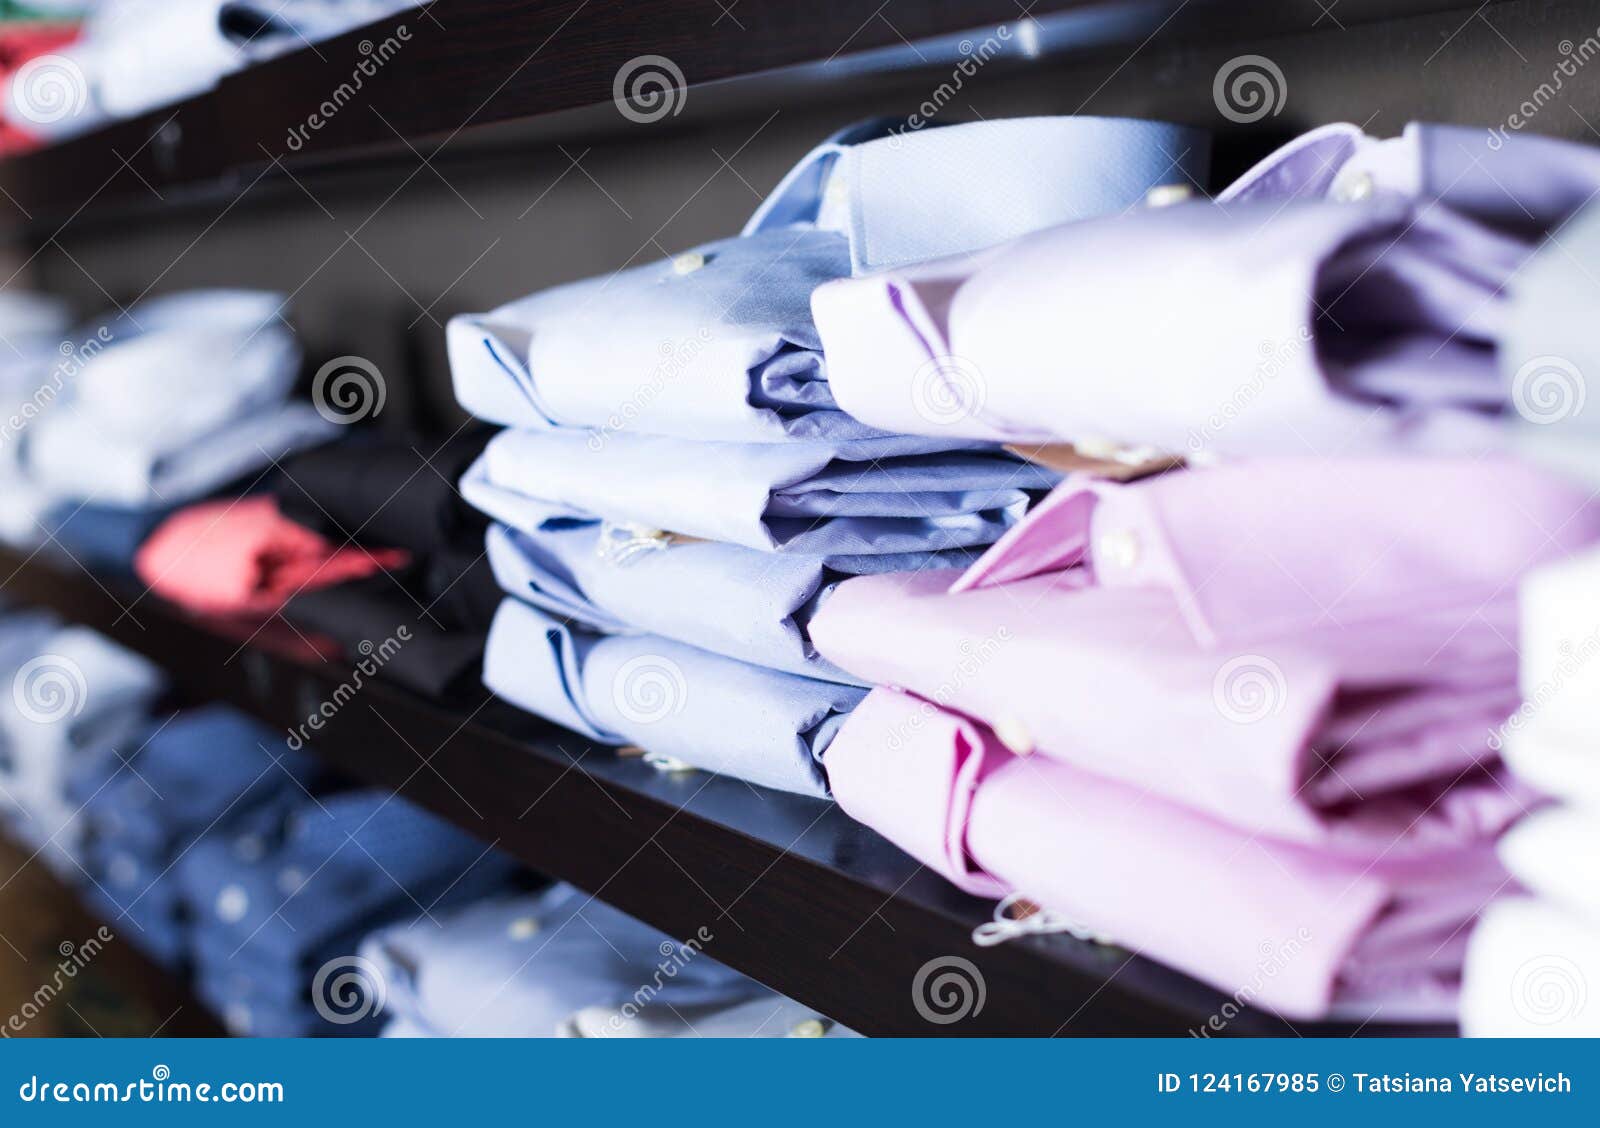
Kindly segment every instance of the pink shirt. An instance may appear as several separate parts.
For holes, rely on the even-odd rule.
[[[1600,520],[1586,493],[1511,459],[1353,459],[1333,462],[1306,458],[1242,462],[1121,485],[1078,479],[1065,483],[966,572],[862,577],[843,583],[811,623],[812,640],[827,658],[865,680],[910,691],[990,723],[1004,741],[1189,806],[1240,827],[1360,857],[1416,853],[1492,837],[1521,811],[1529,796],[1498,778],[1491,734],[1516,705],[1516,580],[1526,569],[1600,536]]]
[[[1363,1016],[1377,1005],[1390,1020],[1449,1017],[1452,1011],[1467,921],[1506,879],[1486,843],[1435,853],[1427,858],[1356,860],[1256,837],[1143,790],[1112,782],[1043,756],[1018,757],[1005,748],[987,727],[908,695],[879,689],[859,706],[826,754],[834,794],[843,808],[970,892],[993,898],[1014,890],[1066,917],[1079,927],[1290,1017],[1322,1017],[1332,1008]]]
[[[136,554],[135,570],[154,593],[200,612],[215,614],[272,614],[297,592],[329,586],[406,565],[410,557],[405,550],[334,545],[318,534],[280,515],[275,498],[263,496],[201,503],[180,510],[158,526]]]

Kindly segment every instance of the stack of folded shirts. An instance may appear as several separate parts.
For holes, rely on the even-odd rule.
[[[0,541],[13,544],[33,543],[40,535],[37,520],[44,503],[22,473],[21,456],[23,433],[63,393],[69,374],[61,369],[72,359],[57,351],[72,322],[66,304],[42,295],[8,290],[0,292],[0,339],[11,343],[12,349],[0,348]]]
[[[1521,584],[1521,705],[1502,728],[1505,762],[1520,779],[1558,803],[1535,810],[1502,838],[1499,855],[1518,883],[1487,911],[1471,939],[1463,989],[1463,1032],[1485,1036],[1600,1036],[1600,1012],[1591,996],[1600,979],[1600,688],[1600,552],[1592,551],[1535,570]],[[1600,212],[1591,208],[1564,229],[1515,280],[1501,360],[1520,419],[1519,449],[1595,487],[1600,484],[1600,413],[1586,403],[1584,378],[1600,369],[1600,344],[1588,313],[1599,289],[1594,272],[1600,268]]]
[[[1501,720],[1517,706],[1517,582],[1525,571],[1600,538],[1600,514],[1586,491],[1511,458],[1385,457],[1250,460],[1119,484],[1074,477],[966,572],[856,578],[841,585],[811,626],[819,650],[848,671],[881,685],[837,733],[826,762],[842,807],[973,893],[1024,896],[1072,923],[1289,1017],[1453,1018],[1469,922],[1507,881],[1493,843],[1535,798],[1506,774],[1495,751]]]
[[[455,912],[435,924],[422,920],[392,927],[370,937],[361,948],[388,1000],[384,1037],[852,1037],[850,1031],[705,956],[698,940],[682,944],[567,885],[558,885],[538,894],[488,899]]]
[[[197,991],[235,1033],[268,1036],[371,1033],[380,1021],[370,1003],[350,1009],[345,976],[359,940],[374,930],[397,921],[430,916],[502,888],[513,874],[512,863],[475,839],[393,795],[372,790],[301,799],[289,814],[251,818],[225,836],[206,836],[179,860],[175,873],[189,920]]]
[[[99,902],[112,926],[159,961],[172,967],[185,959],[187,939],[173,867],[199,841],[222,834],[252,815],[303,801],[319,775],[319,762],[306,754],[287,751],[280,735],[230,707],[209,706],[166,717],[73,765],[68,790],[84,830],[83,868],[91,882],[90,896]]]
[[[1506,287],[1534,249],[1600,189],[1600,149],[1528,136],[1513,137],[1498,152],[1484,148],[1478,131],[1412,124],[1399,139],[1372,141],[1350,126],[1326,126],[1271,157],[1217,199],[1130,211],[1019,238],[1001,248],[832,283],[818,290],[813,304],[834,395],[841,408],[878,427],[949,437],[1198,455],[1277,453],[1341,455],[1392,448],[1475,451],[1505,442],[1496,420],[1509,398],[1495,359],[1505,320]],[[1042,355],[1049,355],[1049,379],[1040,379]]]
[[[299,374],[301,353],[297,339],[281,315],[282,297],[257,291],[202,290],[146,300],[65,345],[74,371],[63,394],[23,432],[22,467],[44,504],[38,520],[43,532],[85,563],[127,567],[141,538],[165,512],[238,482],[249,484],[287,453],[331,439],[339,429],[307,403],[289,398]]]
[[[283,616],[303,631],[337,641],[347,655],[368,655],[388,639],[398,644],[384,649],[383,675],[430,696],[441,696],[479,685],[485,636],[501,597],[484,552],[485,518],[462,500],[455,483],[488,442],[490,430],[473,426],[440,443],[413,435],[364,436],[287,459],[274,487],[283,514],[335,543],[370,552],[387,545],[409,554],[409,567],[329,587],[308,586],[290,598]]]
[[[534,294],[488,313],[454,318],[447,331],[458,399],[473,414],[507,426],[462,479],[462,494],[501,526],[490,533],[490,558],[508,599],[489,635],[484,680],[498,695],[606,743],[636,743],[663,757],[795,792],[827,794],[818,758],[862,690],[812,651],[806,624],[843,576],[962,565],[1012,525],[1057,475],[979,441],[911,437],[863,425],[836,404],[809,306],[813,290],[827,280],[987,246],[1029,230],[1138,205],[1151,188],[1204,176],[1205,139],[1194,131],[1152,122],[1042,117],[897,133],[877,122],[832,137],[792,170],[737,237],[697,247],[666,261]]]
[[[4,117],[32,136],[56,140],[80,134],[110,119],[132,116],[208,90],[217,80],[256,61],[312,44],[419,4],[422,0],[98,0],[83,28],[81,39],[62,49],[44,72],[21,70],[8,81]]]
[[[0,623],[0,818],[48,864],[73,881],[81,875],[84,825],[69,785],[74,772],[86,761],[97,762],[107,748],[126,748],[144,723],[165,679],[145,660],[84,627],[63,627],[45,612],[9,612]]]

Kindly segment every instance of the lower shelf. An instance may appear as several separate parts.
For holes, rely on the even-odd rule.
[[[1124,951],[1061,936],[1031,937],[987,949],[971,944],[972,929],[990,918],[992,906],[960,892],[831,804],[698,773],[667,774],[487,698],[464,704],[428,700],[388,684],[370,681],[352,693],[349,666],[290,653],[269,631],[253,637],[195,618],[127,583],[89,575],[72,562],[0,549],[0,591],[99,630],[165,668],[180,689],[191,697],[229,701],[287,732],[330,712],[313,738],[313,749],[351,776],[400,792],[546,874],[580,887],[673,936],[708,935],[707,954],[864,1033],[880,1035],[977,1035],[1186,1034],[1233,1001],[1194,980]],[[913,989],[929,962],[959,957],[982,984],[953,1022]],[[1247,1008],[1226,1024],[1233,1034],[1348,1034],[1348,1028],[1295,1024]],[[1361,1033],[1425,1032],[1370,1024]]]
[[[0,833],[0,1037],[222,1037],[224,1029],[175,976],[142,956],[128,926],[99,918],[30,848]]]

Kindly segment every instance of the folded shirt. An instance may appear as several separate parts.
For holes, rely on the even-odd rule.
[[[413,5],[421,0],[101,0],[91,6],[81,39],[58,50],[82,76],[83,90],[78,102],[63,112],[40,113],[42,96],[27,87],[25,72],[8,90],[7,117],[27,123],[31,131],[52,140],[79,135],[111,119],[137,115],[208,90],[221,78],[255,61],[304,47]]]
[[[965,574],[859,577],[842,584],[811,622],[812,638],[823,655],[866,680],[909,690],[992,724],[1008,743],[1153,792],[1240,826],[1357,855],[1430,850],[1440,843],[1474,841],[1505,826],[1532,797],[1495,773],[1498,725],[1515,705],[1515,584],[1525,570],[1597,538],[1600,525],[1586,492],[1511,459],[1353,459],[1335,463],[1311,458],[1241,462],[1163,475],[1125,486],[1076,479],[1065,484]]]
[[[1186,453],[1346,453],[1395,446],[1479,450],[1501,441],[1485,415],[1505,402],[1493,352],[1503,319],[1501,289],[1532,246],[1450,210],[1386,195],[1358,202],[1191,202],[1057,227],[988,251],[821,287],[812,299],[836,398],[847,412],[877,426],[910,433],[1030,443],[1120,444]],[[1052,380],[1038,380],[1041,357],[1052,356]]]
[[[1594,808],[1560,805],[1542,808],[1516,824],[1499,842],[1499,854],[1507,869],[1525,889],[1586,920],[1600,931],[1600,816]]]
[[[489,439],[491,429],[471,426],[441,442],[412,434],[364,434],[295,456],[284,463],[272,486],[285,516],[338,542],[399,547],[411,553],[410,566],[384,576],[342,583],[332,588],[303,590],[289,601],[282,614],[294,625],[317,636],[335,640],[353,660],[404,629],[403,646],[389,654],[381,675],[433,696],[462,695],[476,687],[486,631],[501,598],[483,551],[484,516],[463,501],[455,484]]]
[[[240,1033],[290,1028],[309,1011],[324,1019],[317,1032],[349,1032],[370,1015],[328,1017],[341,1004],[337,977],[316,975],[331,961],[349,958],[362,936],[384,925],[461,905],[504,887],[515,867],[508,859],[449,824],[386,792],[356,791],[303,800],[281,824],[266,823],[237,829],[231,836],[206,836],[179,860],[175,873],[193,926],[192,941],[200,993]]]
[[[1016,756],[986,726],[908,695],[879,688],[860,705],[833,742],[826,761],[840,806],[967,891],[992,898],[1014,892],[1060,915],[1073,929],[1166,963],[1225,991],[1292,1018],[1444,1019],[1453,1016],[1467,922],[1506,880],[1488,845],[1444,846],[1419,854],[1352,859],[1269,839],[1221,823],[1145,789],[1120,784],[1051,758]]]
[[[123,747],[146,721],[151,706],[166,684],[162,673],[143,658],[84,627],[62,627],[49,615],[12,613],[6,617],[6,629],[0,640],[0,673],[13,691],[0,695],[0,803],[17,834],[70,874],[84,834],[78,803],[69,797],[69,779],[74,765],[86,757],[99,756],[106,747]]]
[[[405,565],[410,555],[400,549],[371,549],[331,543],[319,535],[279,515],[275,498],[264,496],[203,503],[187,507],[163,522],[142,546],[134,561],[137,573],[153,592],[204,614],[272,615],[292,596],[308,588],[323,587]]]
[[[1393,139],[1374,139],[1350,123],[1336,123],[1313,129],[1262,160],[1217,197],[1222,204],[1317,197],[1349,203],[1376,196],[1399,196],[1425,204],[1437,203],[1492,227],[1523,234],[1547,232],[1560,226],[1591,201],[1600,178],[1600,149],[1527,133],[1500,137],[1498,144],[1486,144],[1481,132],[1473,128],[1412,122]]]
[[[390,927],[366,939],[361,950],[386,986],[389,1019],[384,1036],[457,1037],[737,1037],[848,1036],[851,1032],[704,955],[702,938],[678,942],[565,884],[537,894],[491,899],[460,909],[437,922],[417,921]]]
[[[65,502],[56,504],[39,514],[36,526],[46,538],[88,570],[132,574],[135,553],[154,528],[171,513],[166,509],[133,508],[80,502]]]
[[[1512,410],[1513,438],[1517,451],[1593,483],[1600,482],[1600,408],[1588,405],[1586,374],[1600,371],[1600,344],[1587,329],[1587,315],[1597,292],[1596,271],[1600,264],[1600,208],[1587,207],[1537,250],[1521,272],[1509,280],[1504,329],[1499,350],[1500,369]]]
[[[284,749],[280,735],[228,706],[209,706],[186,711],[153,723],[117,746],[105,746],[75,761],[69,770],[68,793],[87,832],[83,866],[92,887],[89,892],[116,926],[128,920],[132,941],[164,964],[175,965],[186,959],[188,947],[182,902],[174,870],[177,861],[207,835],[227,835],[240,819],[302,799],[323,773],[314,757]]]
[[[332,438],[339,429],[306,404],[287,401],[303,359],[298,341],[281,314],[288,299],[271,291],[212,289],[179,292],[143,301],[126,310],[108,314],[64,343],[55,374],[44,382],[51,395],[25,432],[21,468],[42,490],[58,499],[133,507],[181,504],[264,467],[286,454]]]
[[[496,436],[461,481],[463,497],[500,521],[528,532],[551,520],[611,521],[763,550],[809,555],[904,554],[988,545],[1024,513],[1035,491],[1048,489],[1060,476],[1044,468],[988,450],[949,451],[934,441],[907,437],[838,443],[733,444],[628,434],[614,435],[595,445],[580,431],[505,431]]]
[[[486,522],[461,499],[455,484],[480,453],[493,433],[489,427],[472,426],[441,442],[412,434],[362,434],[287,458],[272,485],[283,515],[334,540],[406,548],[420,557],[451,542],[470,541],[476,549]]]
[[[83,817],[96,839],[122,853],[167,860],[234,812],[242,813],[285,791],[299,802],[322,773],[321,762],[310,755],[285,748],[281,734],[227,705],[213,705],[187,710],[151,723],[108,759],[73,772],[71,795],[82,805]]]
[[[1060,222],[1123,210],[1156,185],[1205,179],[1209,139],[1200,131],[1164,123],[1082,117],[997,120],[897,133],[888,122],[867,122],[830,137],[785,177],[738,236],[693,248],[668,260],[538,292],[489,312],[453,318],[447,331],[457,395],[465,409],[485,419],[523,428],[573,427],[735,442],[848,441],[880,434],[837,410],[808,306],[812,289],[830,279],[985,246]]]
[[[1600,1012],[1590,1002],[1591,985],[1600,981],[1600,926],[1537,898],[1503,898],[1487,908],[1470,941],[1461,1004],[1461,1032],[1474,1037],[1600,1037]]]
[[[346,581],[324,588],[306,587],[290,599],[280,612],[292,625],[315,638],[333,641],[351,662],[371,663],[379,676],[433,697],[481,696],[480,676],[488,624],[493,620],[493,609],[482,615],[481,625],[459,625],[464,618],[478,624],[479,611],[446,613],[450,603],[498,603],[498,591],[480,550],[477,560],[458,574],[457,587],[473,591],[471,599],[453,600],[450,593],[431,603],[424,603],[425,593],[408,581],[409,573],[387,574]]]
[[[484,662],[483,682],[501,698],[604,744],[633,744],[651,753],[698,768],[786,791],[825,797],[828,789],[819,762],[841,721],[864,694],[860,689],[755,666],[651,635],[601,635],[556,619],[508,597],[491,627]]]
[[[810,617],[848,575],[963,567],[977,558],[970,550],[874,556],[804,556],[764,553],[739,546],[707,541],[682,542],[665,535],[641,535],[637,529],[554,519],[527,533],[502,525],[492,526],[487,535],[487,557],[501,589],[552,615],[604,632],[655,634],[746,662],[815,678],[859,684],[858,680],[818,655],[807,634]]]
[[[196,439],[175,441],[160,432],[118,438],[105,434],[94,422],[78,413],[56,412],[29,431],[26,456],[30,475],[54,496],[128,507],[177,505],[196,500],[237,479],[262,470],[292,452],[329,441],[338,434],[338,427],[305,403],[286,403],[238,420]]]

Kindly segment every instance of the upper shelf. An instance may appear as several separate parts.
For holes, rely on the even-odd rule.
[[[57,610],[149,656],[192,698],[228,700],[287,732],[332,711],[310,746],[349,775],[404,794],[550,876],[568,881],[674,936],[711,936],[704,949],[715,958],[866,1034],[1183,1034],[1237,1008],[1225,995],[1126,951],[1055,934],[982,949],[971,942],[972,929],[990,918],[990,905],[961,893],[831,804],[701,773],[667,774],[492,700],[458,703],[431,701],[381,682],[355,683],[350,668],[274,647],[270,631],[249,637],[197,619],[126,583],[89,575],[75,564],[0,548],[0,593]],[[930,960],[969,960],[983,978],[982,1006],[963,1021],[941,1026],[920,1015],[912,984]],[[1348,1033],[1335,1028],[1296,1024],[1245,1009],[1225,1025],[1228,1034]],[[1374,1022],[1363,1033],[1395,1032]]]
[[[1034,65],[1039,59],[1092,51],[1134,53],[1185,42],[1252,42],[1268,36],[1475,6],[1460,0],[1342,0],[1333,19],[1323,4],[1257,0],[872,0],[857,4],[797,4],[787,0],[436,0],[430,4],[226,77],[210,92],[42,150],[0,161],[0,225],[50,229],[92,209],[159,208],[184,199],[234,194],[269,176],[462,145],[500,125],[537,122],[555,135],[664,128],[723,112],[750,112],[759,105],[836,96],[842,83],[894,72],[944,74],[970,57],[1000,68]],[[693,93],[622,115],[614,99],[618,88],[647,95],[665,60]]]

